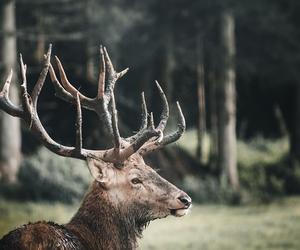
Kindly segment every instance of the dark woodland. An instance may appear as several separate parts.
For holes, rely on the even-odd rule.
[[[128,67],[129,71],[117,83],[114,90],[121,137],[126,138],[139,131],[143,115],[141,93],[144,93],[149,112],[153,112],[154,123],[157,127],[163,113],[163,103],[156,81],[160,84],[169,102],[170,115],[164,135],[176,131],[180,117],[176,103],[179,102],[186,121],[186,132],[180,140],[146,156],[145,162],[166,179],[188,193],[196,204],[253,205],[264,206],[282,200],[300,207],[300,2],[295,0],[251,0],[163,0],[130,1],[124,0],[2,0],[0,4],[0,84],[1,90],[12,68],[14,72],[10,89],[10,98],[14,104],[21,104],[22,66],[19,61],[20,52],[27,67],[28,93],[32,91],[42,69],[48,47],[52,45],[51,64],[58,73],[55,56],[62,61],[68,80],[78,91],[91,98],[97,96],[101,57],[101,48],[105,45],[116,70],[120,72]],[[40,140],[31,133],[26,123],[0,111],[0,211],[12,202],[23,204],[30,202],[37,204],[45,202],[74,206],[82,199],[92,179],[84,163],[57,157],[44,147]],[[55,88],[48,73],[38,101],[38,111],[41,122],[51,137],[60,144],[71,146],[76,144],[76,106],[62,100],[55,95]],[[82,109],[82,128],[83,148],[105,150],[113,146],[105,127],[105,121],[89,110]],[[12,229],[8,224],[0,215],[0,237]],[[200,249],[195,245],[181,245],[182,249]],[[296,249],[300,243],[289,239],[289,243]],[[165,245],[155,248],[149,243],[144,249],[162,249]],[[299,222],[292,230],[298,230]],[[211,249],[222,249],[221,245]],[[14,221],[13,226],[22,224]]]

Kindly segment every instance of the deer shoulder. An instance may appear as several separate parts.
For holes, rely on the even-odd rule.
[[[64,226],[56,224],[52,222],[48,222],[40,221],[42,222],[31,223],[22,226],[12,231],[8,234],[3,237],[1,241],[0,250],[10,250],[12,249],[17,250],[49,249],[66,250],[83,250],[85,249],[80,241],[78,237],[70,233]]]

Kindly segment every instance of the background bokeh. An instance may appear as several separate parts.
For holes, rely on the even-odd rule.
[[[129,71],[117,84],[115,92],[119,116],[119,124],[123,137],[128,136],[139,130],[141,107],[140,93],[144,90],[149,110],[154,112],[155,122],[159,121],[162,105],[155,83],[157,79],[169,99],[171,111],[166,134],[177,129],[177,115],[175,102],[179,101],[186,119],[187,131],[181,140],[151,155],[145,160],[163,176],[188,192],[196,204],[191,214],[181,219],[169,219],[152,223],[141,242],[142,249],[299,249],[300,243],[297,234],[300,228],[300,95],[300,2],[296,0],[171,0],[146,0],[142,1],[112,0],[2,0],[0,4],[0,68],[1,86],[4,82],[10,69],[14,68],[15,76],[11,89],[12,100],[18,103],[19,76],[18,53],[22,53],[27,69],[28,86],[31,91],[42,68],[43,59],[49,44],[53,44],[53,51],[62,61],[70,82],[84,94],[93,97],[97,90],[100,43],[106,47],[117,70],[129,67]],[[91,178],[84,162],[58,157],[43,147],[32,135],[24,124],[0,111],[0,237],[15,227],[29,221],[44,219],[65,222],[72,216],[89,185]],[[56,97],[52,83],[48,77],[39,99],[38,109],[41,120],[49,134],[57,141],[65,145],[74,145],[76,111],[74,107]],[[106,148],[111,146],[100,121],[92,112],[83,110],[83,143],[86,148]]]

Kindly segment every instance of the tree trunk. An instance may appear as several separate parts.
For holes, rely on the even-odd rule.
[[[35,58],[37,62],[43,62],[45,53],[46,51],[46,45],[45,47],[46,42],[46,38],[44,32],[44,26],[43,16],[39,16],[38,19],[38,23],[37,44],[37,48],[35,52]]]
[[[290,145],[291,143],[290,151],[292,152],[290,152],[292,160],[296,162],[298,166],[298,164],[300,161],[300,116],[300,85],[299,83],[296,87],[295,94],[295,114],[294,112],[295,121],[292,127],[291,132]]]
[[[234,19],[233,14],[225,10],[221,16],[221,35],[220,39],[221,45],[220,72],[220,80],[218,89],[219,93],[219,128],[218,135],[219,141],[219,157],[218,161],[221,172],[221,182],[226,187],[229,185],[234,191],[238,191],[239,183],[237,167],[236,132],[236,103],[235,80],[235,68],[234,64],[235,52]]]
[[[197,84],[198,109],[197,133],[198,140],[197,141],[197,156],[201,163],[206,163],[205,147],[206,125],[206,118],[205,93],[204,62],[204,57],[203,52],[204,54],[203,43],[203,36],[200,34],[198,34],[196,44],[196,54],[197,60],[196,64]]]
[[[91,41],[92,40],[87,40],[86,43],[86,52],[87,56],[86,61],[86,77],[89,82],[97,82],[95,81],[96,77],[95,66],[94,53],[95,55],[94,47]]]
[[[46,52],[45,41],[45,35],[41,32],[43,31],[39,31],[38,35],[37,36],[37,48],[35,54],[35,58],[37,62],[43,62],[45,53]]]
[[[92,27],[91,18],[93,14],[93,4],[92,0],[87,0],[89,1],[86,1],[85,11],[86,27],[86,42],[85,40],[86,46],[86,65],[85,72],[86,77],[89,82],[96,82],[96,73],[95,69],[96,69],[94,56],[97,51],[95,49],[93,36]]]
[[[162,83],[161,83],[164,87],[164,91],[168,94],[168,98],[169,98],[171,102],[173,98],[173,86],[172,82],[175,61],[174,57],[173,48],[173,38],[170,30],[166,30],[165,32],[163,44],[162,61]]]
[[[15,118],[3,112],[0,112],[0,172],[1,178],[4,182],[13,183],[17,181],[17,173],[19,168],[21,155],[21,137],[20,122],[18,118]],[[4,35],[2,39],[2,60],[4,67],[3,73],[1,79],[4,81],[11,68],[15,68],[16,62],[16,39],[15,32],[16,34],[15,17],[15,1],[5,1],[1,7],[1,22]],[[15,80],[13,79],[10,90],[10,98],[15,104],[19,104],[19,99],[18,90],[15,84]]]
[[[160,56],[161,64],[160,71],[161,79],[160,83],[163,89],[167,96],[170,107],[170,112],[174,114],[174,108],[175,110],[173,99],[173,76],[175,65],[173,38],[172,30],[167,26],[169,25],[165,24],[162,29],[162,41],[161,39],[162,44],[161,57]],[[171,115],[170,116],[168,120],[168,128],[172,128],[176,127],[176,122],[175,117],[177,116]],[[154,105],[159,111],[161,108],[161,104],[157,102],[153,98],[154,104]]]
[[[208,81],[209,101],[210,110],[209,108],[210,133],[210,151],[209,149],[210,157],[209,162],[211,170],[218,172],[217,160],[218,156],[218,120],[217,89],[217,79],[215,69],[211,69],[208,76]]]

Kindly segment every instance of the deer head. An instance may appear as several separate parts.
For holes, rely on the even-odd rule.
[[[51,44],[45,58],[43,68],[31,95],[27,92],[26,67],[20,55],[20,63],[22,79],[21,92],[22,106],[16,106],[9,99],[9,89],[13,72],[10,73],[0,94],[0,108],[11,115],[21,118],[26,122],[29,128],[47,148],[58,155],[86,160],[90,171],[95,180],[93,185],[100,191],[105,194],[113,205],[126,211],[138,221],[145,222],[170,215],[181,216],[185,215],[191,204],[191,200],[189,196],[164,179],[143,161],[144,155],[175,141],[182,135],[185,129],[185,121],[178,101],[177,106],[179,116],[177,130],[167,135],[163,134],[169,115],[169,109],[166,97],[160,85],[156,82],[163,104],[163,108],[159,124],[155,127],[152,113],[148,114],[145,98],[142,92],[142,122],[140,130],[133,136],[126,138],[122,138],[119,133],[117,112],[114,94],[114,88],[117,81],[126,73],[128,69],[116,72],[105,48],[100,47],[100,56],[101,62],[97,95],[94,99],[87,97],[78,91],[68,80],[63,67],[59,59],[55,57],[60,77],[59,81],[50,61],[51,53]],[[56,94],[60,98],[75,105],[77,110],[76,131],[76,145],[72,147],[62,145],[54,141],[46,131],[40,121],[37,111],[37,101],[49,70]],[[82,147],[82,121],[81,108],[94,111],[105,124],[108,132],[112,139],[114,147],[110,149],[98,150],[86,149]]]

